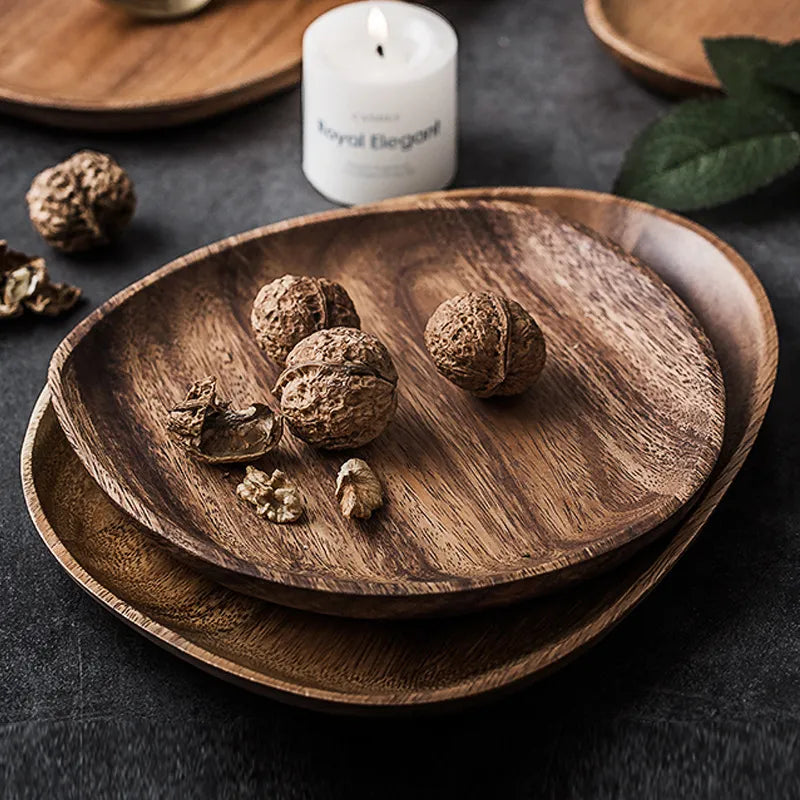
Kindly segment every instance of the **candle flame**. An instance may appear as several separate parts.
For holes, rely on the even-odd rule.
[[[384,14],[379,7],[373,6],[369,12],[367,20],[367,27],[369,35],[378,42],[382,42],[386,40],[388,36],[388,22]]]

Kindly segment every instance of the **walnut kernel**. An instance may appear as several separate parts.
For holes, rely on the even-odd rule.
[[[207,463],[241,463],[256,460],[277,446],[282,436],[283,428],[282,418],[265,405],[256,402],[243,410],[230,410],[227,403],[216,400],[216,378],[208,377],[191,385],[184,400],[170,410],[167,427],[179,444],[191,455],[198,460]]]
[[[392,419],[397,406],[397,374],[388,350],[374,335],[352,328],[339,328],[317,331],[296,345],[287,357],[286,368],[279,377],[274,392],[281,402],[281,410],[292,432],[301,439],[316,447],[335,450],[361,446],[378,436]]]
[[[380,480],[368,464],[363,459],[353,458],[345,462],[340,469],[336,481],[336,497],[340,504],[343,515],[348,518],[368,519],[373,513],[383,505],[383,491]]]
[[[317,331],[329,328],[340,327],[360,328],[360,320],[350,297],[345,289],[338,283],[322,278],[303,276],[284,275],[261,288],[253,304],[251,316],[251,324],[258,344],[269,356],[282,365],[292,348],[304,338]]]
[[[270,477],[264,472],[248,465],[245,478],[237,487],[237,496],[256,507],[256,513],[276,523],[289,523],[298,520],[304,512],[304,501],[297,487],[290,483],[284,472],[275,469]]]
[[[132,182],[123,168],[111,156],[84,149],[65,161],[43,171],[35,177],[26,196],[31,220],[39,233],[51,246],[66,252],[75,252],[106,244],[127,226],[134,213],[136,200]]]
[[[427,323],[424,336],[426,347],[438,371],[457,386],[483,398],[495,395],[515,395],[527,389],[537,378],[543,369],[546,357],[545,338],[533,317],[518,303],[496,294],[468,292],[446,300],[435,310]]]

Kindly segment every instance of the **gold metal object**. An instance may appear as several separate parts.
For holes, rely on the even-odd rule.
[[[101,0],[107,4],[123,8],[130,13],[142,17],[156,19],[165,19],[186,16],[197,12],[209,4],[210,0]]]

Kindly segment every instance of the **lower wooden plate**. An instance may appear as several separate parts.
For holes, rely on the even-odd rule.
[[[22,447],[23,487],[31,515],[43,539],[67,572],[90,594],[150,638],[208,671],[283,700],[329,709],[372,710],[461,702],[522,684],[546,673],[598,640],[655,587],[690,544],[721,499],[753,445],[772,393],[777,365],[777,333],[768,300],[752,270],[731,248],[697,225],[652,207],[603,194],[557,189],[500,189],[455,191],[444,196],[493,197],[551,208],[605,234],[645,259],[689,305],[706,328],[720,360],[727,391],[727,421],[722,452],[714,474],[695,508],[678,528],[612,572],[554,596],[469,616],[440,620],[380,622],[332,618],[273,605],[222,588],[174,560],[153,538],[110,503],[80,464],[59,427],[46,391],[37,405]]]
[[[129,130],[168,126],[204,118],[254,101],[300,82],[302,32],[312,20],[343,0],[215,0],[206,10],[190,18],[165,22],[137,19],[120,9],[96,0],[0,0],[0,110],[43,123],[84,129]]]
[[[756,36],[784,42],[800,37],[800,9],[796,3],[785,0],[708,0],[701,2],[692,0],[584,0],[585,15],[593,32],[623,66],[645,82],[669,94],[693,94],[703,90],[719,88],[719,84],[704,54],[701,38],[731,36]]]

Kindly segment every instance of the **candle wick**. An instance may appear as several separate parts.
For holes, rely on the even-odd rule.
[[[380,44],[377,47],[377,52],[379,56],[384,57],[384,51],[383,46],[384,45]]]

